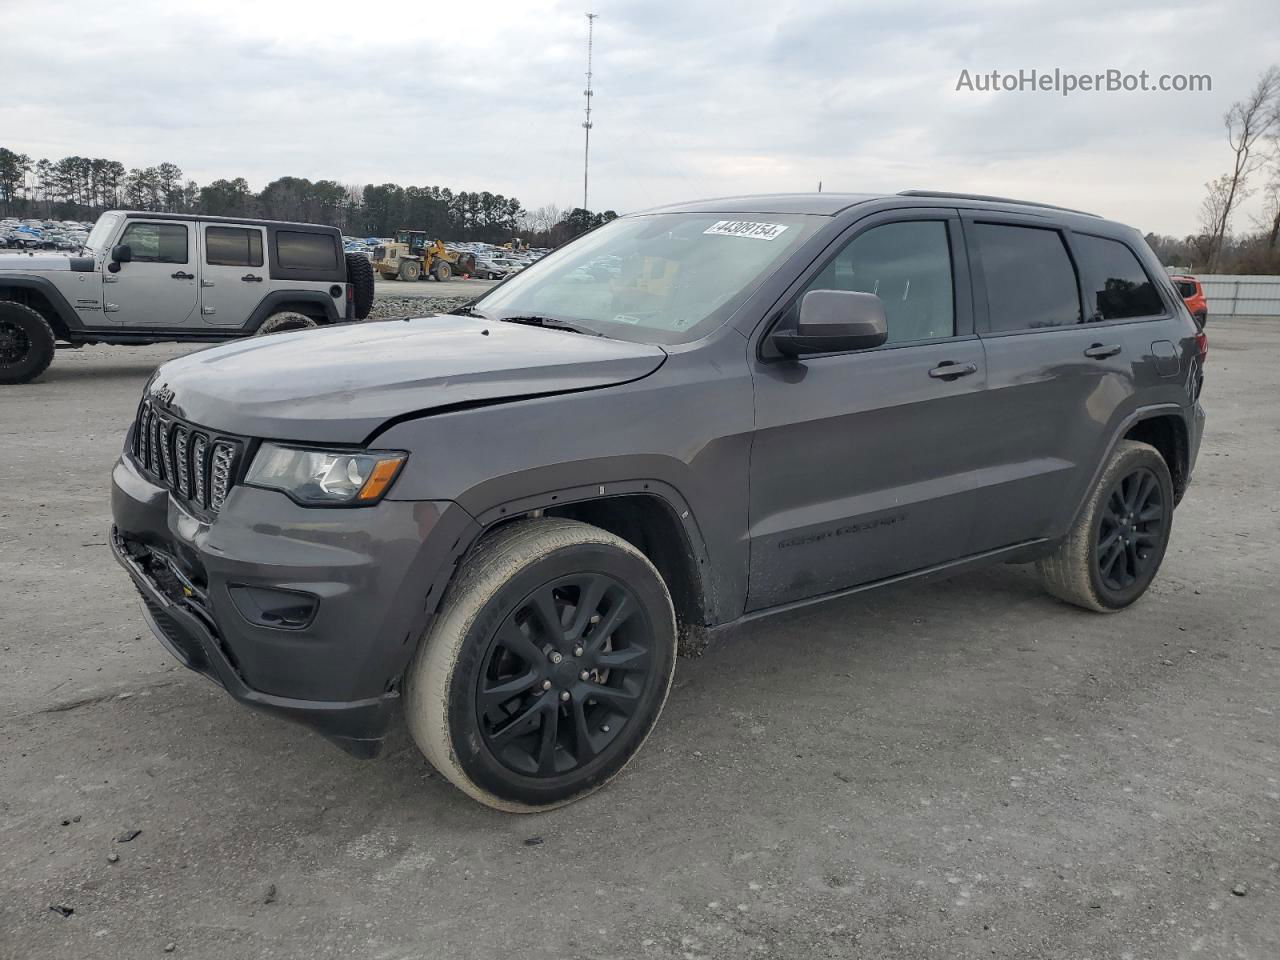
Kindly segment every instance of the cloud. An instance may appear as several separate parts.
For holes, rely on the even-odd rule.
[[[1180,234],[1193,230],[1204,183],[1228,165],[1220,116],[1280,54],[1270,3],[1089,0],[1069,6],[990,0],[964,6],[939,2],[705,2],[598,0],[591,206],[624,211],[697,196],[815,189],[862,191],[922,187],[1008,194],[1089,209],[1150,229]],[[550,0],[496,0],[448,13],[442,8],[249,0],[180,4],[140,0],[111,7],[47,0],[4,9],[5,45],[22,64],[0,103],[0,143],[33,156],[104,155],[136,167],[170,159],[200,182],[243,175],[258,188],[277,176],[444,185],[516,195],[528,206],[581,203],[585,24],[582,5]],[[1210,93],[983,94],[955,91],[959,71],[1054,69],[1082,72],[1108,69],[1212,75]]]

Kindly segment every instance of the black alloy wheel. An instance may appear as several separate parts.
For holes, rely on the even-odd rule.
[[[16,366],[27,358],[32,346],[31,340],[24,328],[15,321],[7,319],[0,319],[0,366]]]
[[[1153,471],[1146,467],[1139,467],[1116,482],[1108,493],[1100,511],[1095,552],[1096,571],[1100,582],[1107,589],[1118,593],[1127,590],[1151,573],[1160,560],[1171,505],[1166,503],[1161,485]]]
[[[476,724],[485,745],[498,764],[522,776],[538,778],[561,777],[589,764],[619,740],[642,705],[642,696],[653,670],[652,629],[643,607],[630,587],[605,573],[573,573],[543,584],[518,603],[497,629],[484,656],[475,694]]]

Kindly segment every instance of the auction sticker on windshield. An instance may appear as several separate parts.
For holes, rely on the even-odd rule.
[[[763,222],[721,220],[702,232],[706,235],[731,236],[772,241],[782,234],[788,227],[787,225]]]

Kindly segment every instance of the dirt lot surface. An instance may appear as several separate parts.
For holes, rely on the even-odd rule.
[[[605,792],[557,812],[525,818],[496,814],[462,797],[427,767],[402,731],[380,761],[355,761],[306,730],[251,712],[173,662],[146,630],[131,586],[106,549],[108,473],[149,371],[182,348],[63,351],[41,383],[0,393],[0,921],[0,958],[304,958],[1032,958],[1273,958],[1280,955],[1280,401],[1280,324],[1237,320],[1212,323],[1208,387],[1209,433],[1162,572],[1146,600],[1119,616],[1090,615],[1047,598],[1024,567],[1004,567],[942,583],[888,589],[752,625],[695,661],[682,661],[665,716],[637,761]]]

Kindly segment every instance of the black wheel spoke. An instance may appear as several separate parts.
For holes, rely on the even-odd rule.
[[[501,748],[519,737],[532,731],[537,728],[539,717],[546,711],[542,701],[536,701],[499,730],[489,735],[489,739],[494,746]]]
[[[1143,524],[1147,524],[1163,519],[1163,508],[1158,502],[1148,506],[1139,513],[1136,518],[1139,523]]]
[[[480,695],[480,704],[482,710],[490,711],[531,690],[540,683],[541,673],[531,666],[525,673],[515,678],[502,681],[481,690]]]
[[[575,698],[571,708],[572,712],[575,747],[575,760],[580,765],[590,761],[598,752],[586,713],[585,701],[579,698]]]
[[[625,689],[589,682],[585,682],[580,685],[580,694],[604,706],[629,716],[634,709],[639,696]]]
[[[583,636],[591,622],[591,618],[597,614],[599,606],[609,587],[609,581],[601,577],[593,577],[580,585],[579,597],[572,622],[566,631],[567,638],[572,641],[577,641]]]
[[[537,766],[538,773],[545,776],[555,772],[555,758],[559,728],[560,710],[558,703],[543,710],[542,726],[538,743]]]
[[[549,588],[544,588],[533,597],[530,610],[545,634],[546,639],[554,645],[558,646],[563,643],[565,633],[560,611],[557,607],[553,591]]]
[[[528,636],[523,631],[513,620],[509,619],[500,631],[497,638],[497,644],[526,663],[532,665],[540,665],[545,658],[544,650]]]
[[[627,647],[599,654],[594,662],[598,670],[618,670],[622,671],[647,670],[649,660],[649,650],[636,647]]]
[[[601,650],[606,640],[624,624],[638,608],[627,594],[621,594],[608,612],[599,623],[593,626],[588,635],[587,649],[593,652],[597,652]]]

